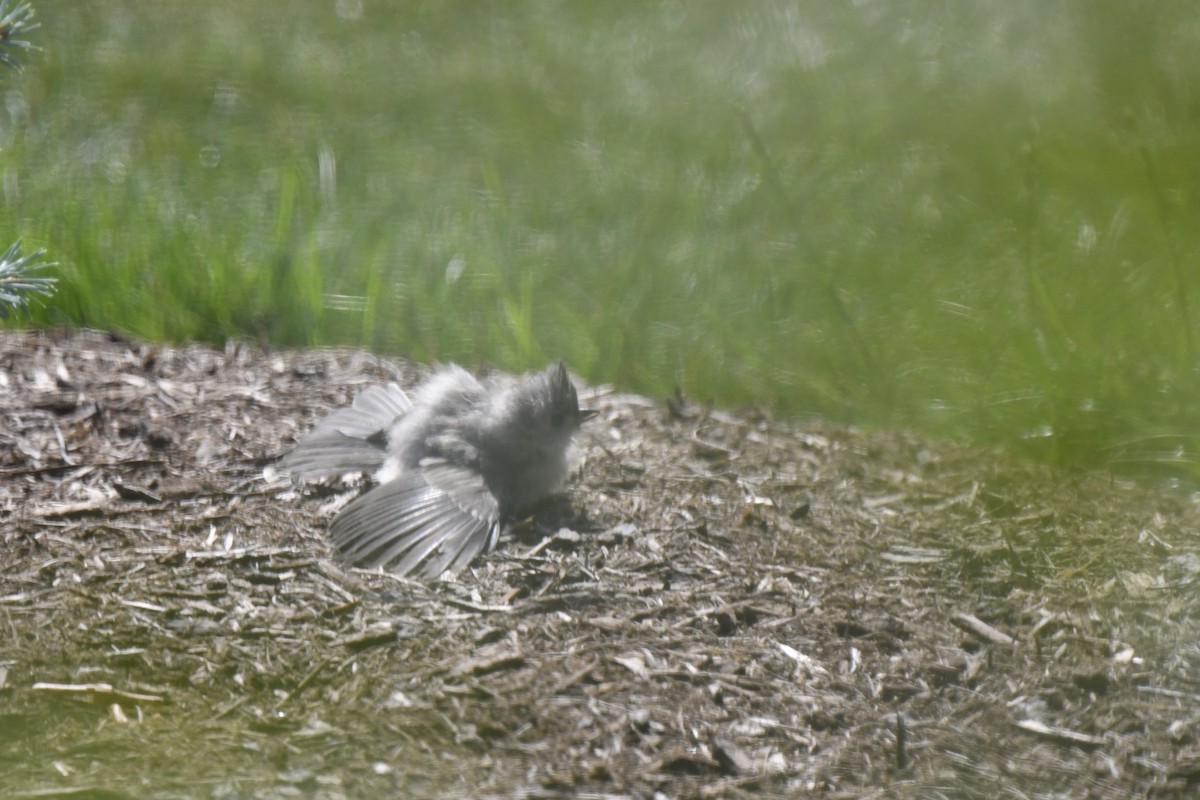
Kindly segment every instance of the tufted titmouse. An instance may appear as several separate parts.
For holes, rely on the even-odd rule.
[[[481,381],[454,365],[439,370],[410,398],[395,384],[367,388],[351,404],[326,418],[282,460],[281,467],[300,479],[373,471],[378,484],[347,505],[331,523],[332,537],[340,553],[359,566],[386,568],[401,575],[418,574],[426,579],[459,572],[478,554],[493,549],[505,520],[558,488],[568,475],[567,449],[574,432],[597,412],[579,409],[576,391],[561,361],[540,372],[521,377],[499,376]]]

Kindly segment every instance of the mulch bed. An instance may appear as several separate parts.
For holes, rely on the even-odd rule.
[[[173,348],[95,333],[0,332],[0,792],[5,798],[512,797],[536,798],[947,797],[1185,797],[1200,791],[1200,520],[1194,502],[1096,475],[1068,475],[901,433],[867,433],[818,421],[790,421],[590,389],[581,398],[601,412],[579,439],[578,467],[569,487],[455,581],[425,583],[350,569],[331,554],[324,525],[354,485],[295,487],[271,465],[316,419],[374,381],[415,382],[422,372],[406,362],[346,350],[270,353],[246,346]]]

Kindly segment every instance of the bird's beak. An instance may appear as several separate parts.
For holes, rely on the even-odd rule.
[[[599,411],[595,409],[580,409],[578,412],[578,421],[580,424],[598,415]]]

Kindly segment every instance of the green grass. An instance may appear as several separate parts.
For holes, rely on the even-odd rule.
[[[1200,262],[1200,20],[1190,2],[906,2],[606,3],[156,2],[38,0],[40,52],[21,76],[5,75],[0,120],[0,244],[20,237],[61,263],[59,294],[34,315],[39,322],[109,326],[156,339],[256,338],[284,347],[346,342],[424,360],[490,361],[519,370],[562,356],[588,378],[660,395],[678,386],[696,400],[767,406],[789,416],[813,413],[870,426],[897,426],[1025,451],[1045,460],[1192,481],[1198,477]]]

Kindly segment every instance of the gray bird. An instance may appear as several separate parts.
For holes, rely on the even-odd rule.
[[[418,574],[426,579],[459,572],[479,554],[494,548],[504,521],[557,489],[568,475],[567,450],[573,434],[596,412],[581,409],[565,366],[560,361],[541,372],[520,377],[498,376],[481,381],[457,365],[442,368],[418,388],[412,400],[395,384],[367,388],[348,406],[323,419],[280,463],[283,470],[302,480],[356,472],[373,473],[378,484],[347,505],[331,523],[332,538],[340,553],[358,566],[385,568],[402,575]]]

